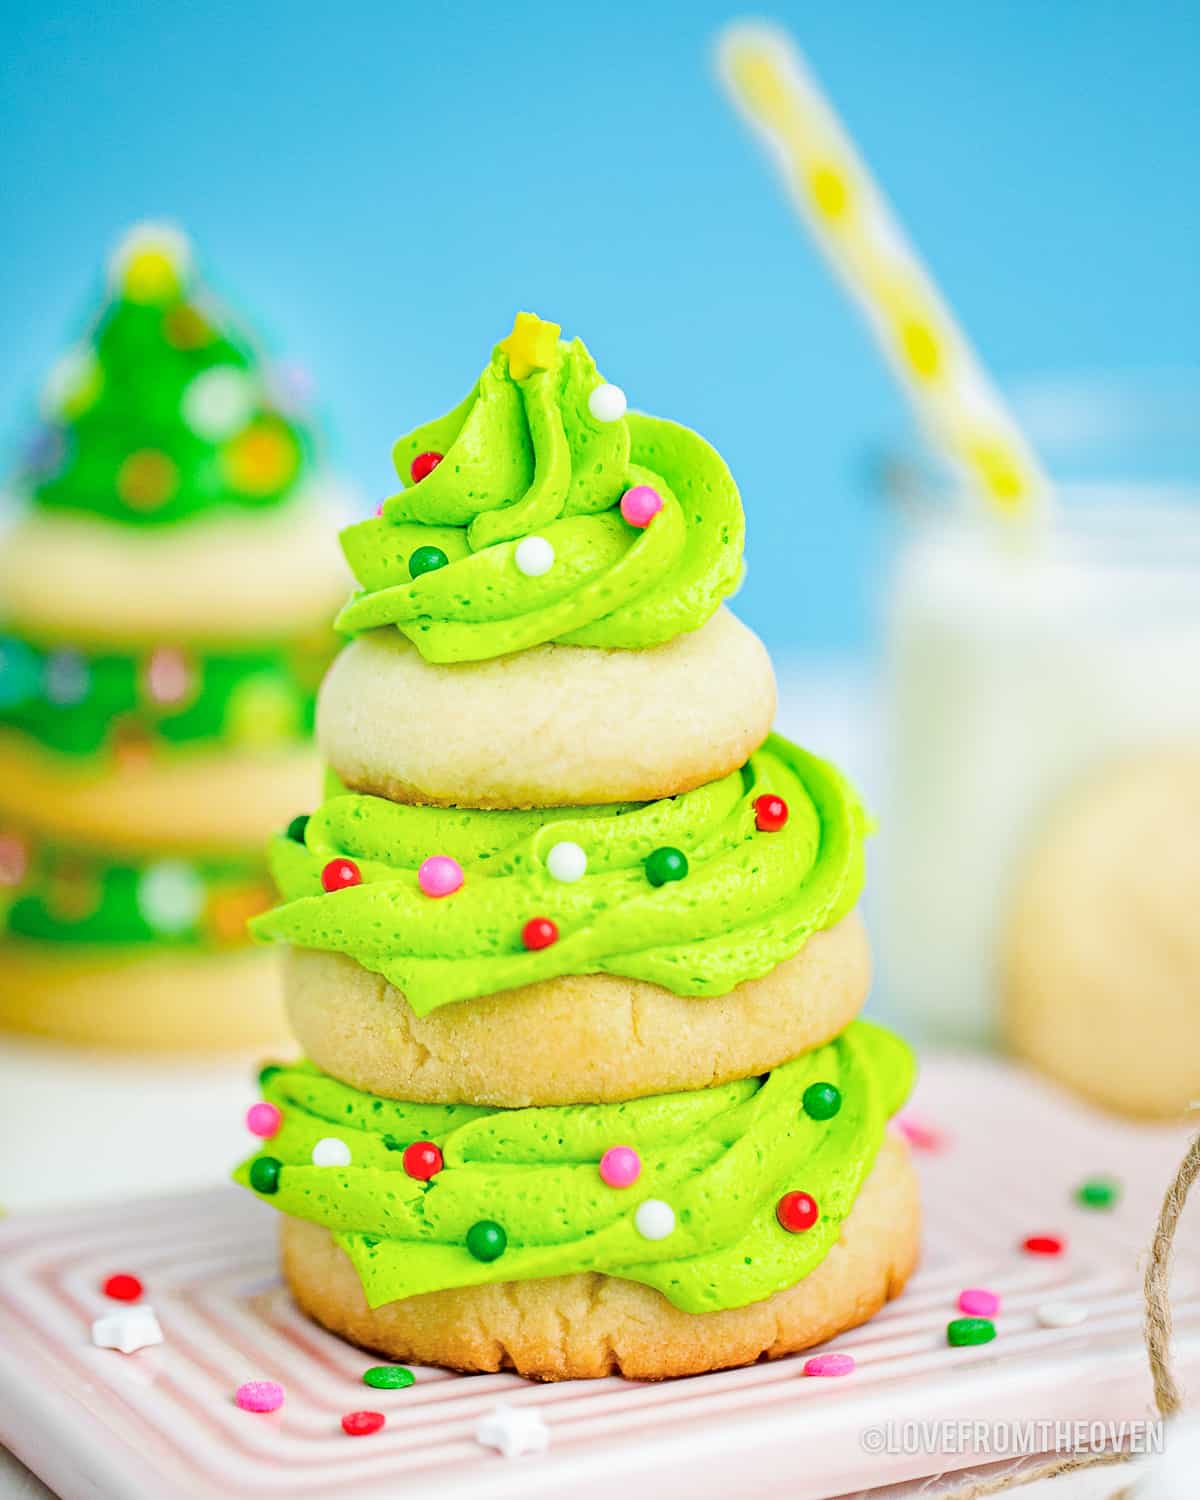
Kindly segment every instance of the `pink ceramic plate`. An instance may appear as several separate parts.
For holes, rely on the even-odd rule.
[[[873,1453],[872,1430],[913,1420],[1129,1419],[1148,1415],[1150,1395],[1141,1343],[1140,1254],[1148,1241],[1161,1193],[1183,1150],[1183,1131],[1124,1126],[1086,1112],[1024,1073],[972,1058],[929,1063],[909,1117],[924,1182],[927,1224],[923,1264],[906,1293],[871,1323],[828,1346],[855,1357],[855,1373],[836,1379],[804,1378],[802,1358],[656,1385],[607,1380],[536,1387],[508,1374],[465,1377],[420,1367],[407,1390],[374,1391],[360,1383],[370,1359],[313,1326],[294,1310],[275,1273],[273,1212],[235,1189],[49,1215],[19,1215],[0,1226],[0,1438],[65,1500],[261,1500],[577,1496],[774,1496],[810,1500],[967,1465],[971,1455]],[[105,1276],[121,1269],[141,1276],[167,1341],[129,1356],[91,1347],[89,1322],[115,1306],[98,1291]],[[498,1401],[537,1408],[551,1431],[549,1452],[509,1461],[475,1443],[475,1425]],[[1197,1217],[1189,1212],[1182,1227],[1175,1302],[1180,1374],[1200,1376],[1200,1282],[1196,1270]],[[995,1343],[949,1349],[944,1330],[963,1287],[990,1287],[1003,1297]],[[249,1415],[233,1405],[235,1387],[253,1377],[282,1381],[287,1402],[275,1415]],[[1096,1175],[1117,1177],[1124,1189],[1115,1209],[1086,1209],[1073,1200],[1077,1184]],[[1043,1329],[1035,1315],[1040,1303],[1067,1299],[1088,1305],[1088,1321],[1069,1329]],[[346,1437],[340,1417],[362,1407],[385,1412],[386,1428],[370,1437]],[[1033,1233],[1061,1234],[1068,1244],[1062,1256],[1031,1256],[1018,1246]]]

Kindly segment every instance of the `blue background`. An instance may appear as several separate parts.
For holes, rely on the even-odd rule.
[[[459,399],[518,306],[538,311],[582,336],[635,405],[694,424],[723,450],[741,484],[750,517],[750,572],[740,608],[776,647],[856,647],[871,638],[873,576],[887,528],[868,476],[881,439],[905,431],[905,409],[862,329],[801,233],[757,149],[714,87],[712,34],[738,7],[709,0],[504,4],[49,4],[7,3],[0,61],[6,247],[0,279],[0,428],[11,456],[46,366],[86,312],[107,245],[131,219],[170,216],[191,230],[211,271],[275,347],[314,369],[343,467],[372,497],[393,486],[387,452],[394,435]],[[874,1],[836,5],[781,3],[770,12],[792,28],[986,359],[1002,381],[1039,370],[1157,370],[1195,362],[1200,319],[1198,182],[1200,7],[1119,0]]]

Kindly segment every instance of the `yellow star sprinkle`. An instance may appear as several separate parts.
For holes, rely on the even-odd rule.
[[[144,305],[167,305],[179,296],[188,280],[191,257],[190,246],[182,232],[170,224],[148,222],[136,225],[125,235],[114,251],[110,264],[110,269],[114,290],[129,301]]]
[[[130,258],[124,270],[124,290],[128,299],[139,304],[151,304],[167,300],[179,290],[179,278],[177,269],[167,254],[158,250],[146,249]]]
[[[507,354],[510,374],[514,380],[522,380],[535,370],[549,368],[554,359],[562,326],[545,321],[530,313],[518,312],[515,318],[512,333],[498,345]]]

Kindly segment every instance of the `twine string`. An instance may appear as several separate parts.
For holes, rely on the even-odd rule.
[[[1181,1411],[1182,1401],[1171,1363],[1172,1317],[1170,1298],[1170,1280],[1174,1238],[1191,1187],[1200,1174],[1200,1132],[1193,1139],[1162,1201],[1144,1280],[1144,1340],[1159,1418],[1167,1421]],[[1072,1455],[1008,1475],[973,1482],[950,1493],[944,1500],[980,1500],[1038,1480],[1060,1477],[1083,1469],[1126,1462],[1130,1454],[1119,1451]],[[1114,1492],[1109,1500],[1134,1500],[1134,1486],[1127,1485]]]

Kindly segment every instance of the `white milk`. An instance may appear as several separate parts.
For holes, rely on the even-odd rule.
[[[1127,498],[1071,504],[1039,549],[1024,556],[1002,549],[993,530],[972,515],[926,522],[908,545],[896,573],[889,620],[888,790],[882,820],[880,906],[881,959],[889,1009],[927,1039],[985,1045],[995,1040],[997,939],[1017,866],[1077,779],[1123,753],[1165,742],[1200,741],[1200,508],[1167,508]]]

